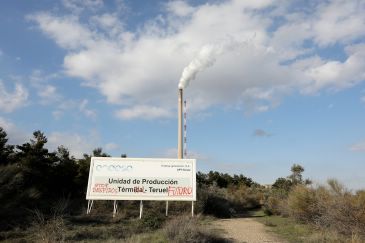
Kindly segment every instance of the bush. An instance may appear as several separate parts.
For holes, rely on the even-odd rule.
[[[260,190],[260,189],[253,186],[252,187],[248,187],[245,185],[241,185],[239,186],[233,186],[229,187],[227,192],[228,200],[232,202],[234,204],[236,212],[237,211],[241,211],[245,209],[253,209],[257,208],[261,206],[261,199],[263,198],[264,194]]]
[[[301,185],[298,185],[293,189],[289,195],[288,200],[288,205],[289,213],[291,216],[299,221],[304,222],[314,222],[314,219],[317,217],[318,213],[316,210],[317,206],[317,203],[315,194],[314,190]]]
[[[289,216],[288,206],[287,195],[288,193],[280,189],[275,189],[271,191],[271,193],[266,199],[263,206],[264,212],[265,214],[270,215],[276,215]]]
[[[161,227],[165,221],[166,218],[164,214],[160,212],[152,211],[153,212],[148,212],[145,214],[143,216],[141,220],[141,225],[146,228],[150,230],[157,229]]]
[[[228,200],[229,196],[226,188],[218,188],[214,186],[201,186],[198,190],[197,212],[198,213],[202,213],[204,214],[222,218],[227,218],[231,217],[233,213],[235,213],[232,202]]]
[[[350,236],[351,235],[356,235],[365,236],[365,195],[362,191],[355,194],[353,194],[348,191],[339,183],[335,180],[330,180],[328,183],[330,187],[327,190],[327,196],[323,197],[319,200],[323,213],[319,216],[318,224],[322,227],[330,228],[342,234]]]
[[[230,218],[235,212],[235,211],[228,200],[224,198],[217,196],[209,196],[205,207],[204,210],[204,214],[211,215],[221,218]]]
[[[315,188],[310,188],[303,185],[298,185],[290,191],[287,198],[281,197],[277,190],[273,190],[266,202],[264,207],[267,214],[282,214],[286,207],[288,215],[300,222],[312,224],[321,230],[311,242],[317,241],[322,242],[332,241],[327,239],[336,239],[336,241],[341,242],[351,238],[353,242],[361,242],[365,237],[365,191],[359,191],[355,194],[350,192],[341,184],[335,180],[328,180],[328,187],[322,186]]]

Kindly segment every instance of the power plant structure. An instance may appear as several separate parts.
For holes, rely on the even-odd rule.
[[[179,88],[178,93],[178,153],[177,155],[178,159],[183,159],[185,153],[185,157],[187,155],[187,151],[185,150],[184,152],[184,143],[186,147],[186,101],[184,102],[183,95],[183,88]],[[192,218],[194,215],[194,201],[192,201]],[[166,201],[166,217],[168,214],[168,201]],[[183,107],[183,102],[184,104],[184,106]],[[184,110],[185,107],[185,112]]]
[[[178,153],[177,155],[178,159],[183,159],[183,89],[180,88],[178,91]]]

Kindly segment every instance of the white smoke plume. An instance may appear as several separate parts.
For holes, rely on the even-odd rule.
[[[224,53],[228,51],[233,51],[246,46],[247,42],[240,42],[230,39],[224,41],[217,44],[208,44],[203,46],[198,54],[184,69],[178,85],[179,89],[185,89],[189,85],[190,81],[195,79],[196,75],[200,72],[213,65],[216,61],[217,57]]]

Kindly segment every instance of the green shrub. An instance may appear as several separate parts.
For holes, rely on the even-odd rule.
[[[142,226],[150,230],[157,229],[161,227],[165,221],[166,218],[164,214],[160,212],[152,211],[145,213],[140,221]]]

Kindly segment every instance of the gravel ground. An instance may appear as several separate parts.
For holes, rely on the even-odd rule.
[[[265,230],[265,226],[251,218],[236,218],[232,219],[221,219],[214,222],[213,226],[224,231],[224,237],[230,239],[235,241],[233,242],[262,243],[284,243],[287,241],[282,240],[275,236]]]

